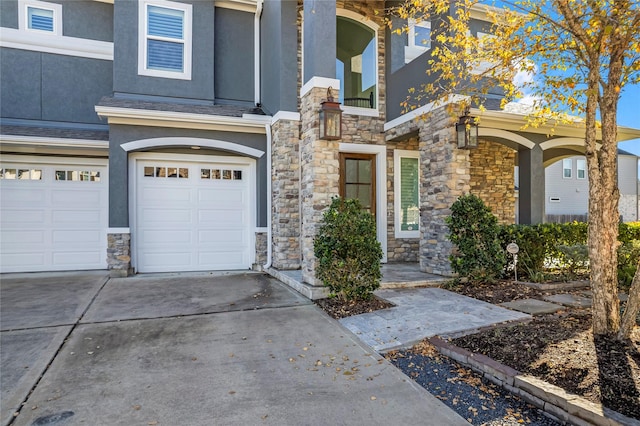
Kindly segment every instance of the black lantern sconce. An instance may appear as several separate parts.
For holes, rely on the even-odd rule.
[[[331,92],[332,88],[330,86],[327,90],[327,99],[321,103],[321,108],[319,116],[320,122],[320,139],[327,140],[337,140],[341,139],[341,129],[342,111],[340,108],[340,103],[335,101]]]
[[[467,111],[464,116],[460,117],[459,121],[456,125],[457,141],[457,147],[460,149],[472,149],[478,147],[478,126],[475,121],[475,117],[469,116]]]

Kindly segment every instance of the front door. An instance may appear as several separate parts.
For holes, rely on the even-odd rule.
[[[375,154],[340,153],[340,197],[347,199],[358,199],[364,209],[376,216],[376,195],[375,180],[376,172],[375,168],[376,160]]]

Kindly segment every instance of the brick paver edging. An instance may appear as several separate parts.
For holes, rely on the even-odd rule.
[[[611,426],[640,426],[640,421],[633,419],[576,395],[568,393],[563,389],[531,376],[525,375],[482,354],[476,354],[451,344],[439,337],[433,337],[427,340],[442,354],[456,361],[469,367],[489,380],[537,407],[562,423],[581,426],[586,425]]]

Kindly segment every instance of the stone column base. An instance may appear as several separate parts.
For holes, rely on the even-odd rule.
[[[107,264],[111,277],[126,277],[132,275],[133,271],[131,265],[131,254],[130,233],[109,233],[107,236]]]

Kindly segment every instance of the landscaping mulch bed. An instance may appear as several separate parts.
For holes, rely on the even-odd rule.
[[[329,315],[335,319],[339,319],[350,316],[377,311],[395,306],[394,304],[374,296],[374,297],[369,300],[359,301],[342,301],[336,297],[315,300],[314,303],[322,309]]]
[[[453,344],[474,352],[483,354],[523,373],[532,375],[594,402],[600,403],[629,417],[640,419],[640,327],[635,328],[630,342],[622,343],[605,339],[594,341],[591,331],[591,309],[567,308],[557,313],[533,317],[532,321],[511,326],[493,328],[479,333],[451,340]],[[540,290],[510,281],[503,281],[492,284],[463,284],[446,289],[494,304],[529,298],[541,299],[547,295],[558,293],[581,293],[587,289],[555,290]],[[375,299],[369,302],[343,303],[336,299],[323,299],[315,302],[335,319],[388,307],[383,300]],[[426,341],[409,350],[402,352],[401,360],[411,356],[411,363],[395,362],[404,371],[415,379],[439,360],[423,352]]]
[[[635,328],[630,342],[623,343],[606,339],[594,340],[591,331],[591,309],[567,308],[557,313],[534,317],[531,322],[507,327],[495,328],[471,335],[455,339],[451,343],[473,352],[480,353],[524,373],[532,375],[594,402],[600,403],[627,416],[640,419],[640,327]],[[541,299],[546,295],[563,292],[572,293],[584,291],[580,289],[543,291],[506,280],[492,284],[466,284],[450,288],[450,290],[494,304],[527,298]]]

